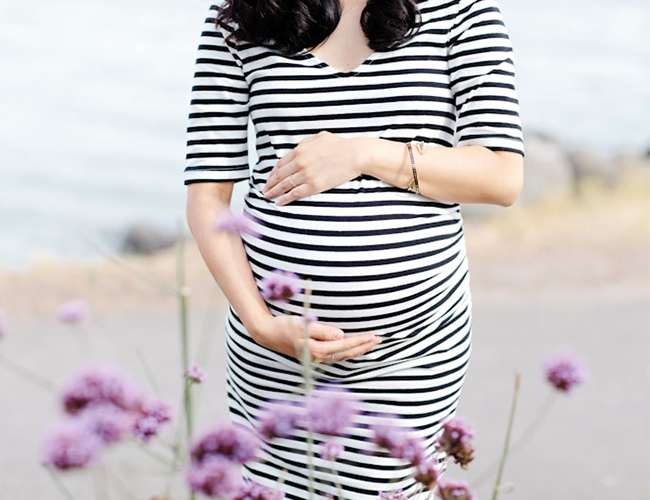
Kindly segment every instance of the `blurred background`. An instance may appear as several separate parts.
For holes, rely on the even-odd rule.
[[[191,295],[192,350],[211,372],[211,382],[199,388],[198,419],[204,425],[227,415],[223,377],[223,299],[189,235],[184,216],[186,190],[182,176],[189,95],[198,40],[209,2],[202,0],[63,0],[58,2],[6,0],[0,2],[0,305],[7,317],[6,333],[0,343],[0,498],[63,499],[38,463],[38,444],[43,426],[59,414],[55,396],[18,375],[16,365],[58,382],[78,361],[112,358],[146,382],[146,372],[134,349],[146,353],[148,362],[171,399],[181,388],[177,301],[147,280],[175,285],[178,231],[181,226],[187,239],[186,269]],[[476,482],[480,499],[490,496],[490,483],[479,480],[501,451],[516,370],[523,376],[514,434],[524,432],[552,391],[540,372],[542,359],[564,347],[572,349],[587,365],[592,377],[572,396],[561,395],[526,446],[508,461],[505,477],[513,485],[505,497],[520,500],[608,499],[645,500],[650,497],[650,84],[650,7],[645,0],[547,0],[498,0],[512,40],[527,154],[524,193],[513,207],[462,205],[473,285],[475,356],[458,410],[477,428],[477,458],[467,472],[450,466],[450,475]],[[88,301],[92,316],[79,325],[62,324],[53,314],[59,304],[78,297]],[[80,473],[64,478],[80,499],[93,499],[98,485]],[[141,473],[127,479],[152,497],[158,477]],[[118,473],[127,476],[141,455],[128,453],[114,457]],[[232,206],[240,208],[244,183],[237,183]]]

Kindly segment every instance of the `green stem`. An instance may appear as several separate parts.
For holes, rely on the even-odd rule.
[[[282,471],[279,479],[277,482],[278,485],[281,485],[285,482],[287,470],[285,466]]]
[[[138,497],[131,491],[117,472],[113,472],[112,476],[115,481],[115,483],[119,490],[121,490],[123,496],[126,496],[130,500],[138,500]]]
[[[181,342],[182,364],[183,374],[187,373],[189,365],[189,355],[190,351],[189,340],[188,311],[188,298],[190,294],[190,289],[186,284],[185,261],[185,242],[182,219],[180,218],[178,226],[178,235],[177,242],[178,246],[177,263],[177,286],[180,311],[181,333]],[[191,384],[186,381],[184,388],[184,404],[186,427],[186,435],[187,447],[191,443],[193,432],[193,410]],[[190,492],[190,499],[194,500],[195,496],[194,492]]]
[[[331,469],[334,474],[335,478],[336,478],[334,482],[337,489],[337,497],[341,498],[342,488],[340,482],[340,477],[337,470],[335,469],[333,465],[331,465]],[[332,459],[332,464],[334,463],[336,459]]]
[[[77,500],[75,496],[70,492],[58,476],[57,473],[48,467],[47,466],[47,470],[49,471],[52,478],[57,488],[62,494],[64,496],[69,500]]]
[[[509,420],[507,428],[506,436],[503,453],[501,459],[497,476],[493,491],[492,500],[497,500],[499,493],[503,474],[508,453],[510,439],[519,392],[520,384],[520,373],[515,373],[515,387]]]
[[[183,222],[179,219],[178,232],[178,240],[177,283],[180,310],[181,330],[181,340],[182,362],[183,373],[186,374],[189,366],[189,355],[190,351],[189,340],[188,311],[188,299],[190,292],[189,288],[186,284],[185,261],[185,241],[183,231]],[[184,405],[185,413],[187,445],[189,446],[191,442],[193,433],[193,412],[191,384],[186,381],[184,388]],[[190,499],[194,500],[195,496],[194,492],[190,492]]]
[[[174,455],[172,462],[170,473],[168,479],[165,490],[165,495],[169,496],[171,489],[173,477],[173,473],[176,471],[178,462],[181,460],[182,448],[182,429],[180,421],[177,421],[175,430],[174,435],[174,443],[173,447]]]
[[[88,236],[83,234],[80,236],[93,246],[94,246],[111,261],[112,261],[120,266],[129,270],[130,274],[138,276],[162,292],[174,295],[178,294],[178,290],[154,279],[136,267],[127,262],[116,254],[108,250],[96,241]]]
[[[1,354],[0,355],[0,363],[4,365],[8,369],[24,380],[50,392],[55,391],[55,386],[52,382],[36,372],[15,362]]]
[[[546,398],[540,407],[533,420],[519,438],[516,439],[511,447],[509,454],[512,457],[522,449],[524,444],[529,441],[540,426],[548,413],[553,403],[557,398],[557,392],[549,392]],[[495,461],[483,470],[472,483],[473,487],[477,488],[483,484],[487,480],[499,463],[498,457]]]
[[[218,337],[214,334],[215,329],[214,326],[218,318],[217,314],[218,308],[216,307],[220,302],[219,286],[212,287],[211,295],[203,322],[200,336],[195,349],[195,360],[203,366],[207,365],[214,340]]]
[[[309,335],[308,330],[309,320],[307,317],[310,305],[311,287],[311,280],[308,280],[308,285],[305,291],[304,313],[303,311],[304,321],[303,339],[304,343],[302,355],[302,363],[305,382],[305,393],[307,399],[311,392],[313,387],[311,363],[311,353],[309,347]],[[313,434],[310,426],[308,424],[307,435],[307,451],[309,475],[309,499],[313,500],[315,492],[314,481],[315,473],[313,455]]]
[[[156,395],[160,395],[160,390],[153,373],[142,351],[139,347],[136,347],[136,353],[143,368],[145,372],[151,386],[153,390]]]
[[[513,443],[510,454],[512,455],[521,449],[532,437],[547,415],[552,406],[553,402],[557,400],[557,392],[549,392],[540,409],[531,423],[517,440]]]

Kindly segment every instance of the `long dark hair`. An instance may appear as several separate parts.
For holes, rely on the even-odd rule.
[[[233,37],[241,42],[267,46],[287,55],[295,54],[303,49],[316,46],[333,32],[339,21],[342,9],[339,0],[224,0],[217,10],[216,23],[230,25],[235,24],[227,38]],[[360,21],[370,47],[373,51],[384,51],[393,49],[413,37],[419,29],[421,22],[418,5],[421,0],[369,0],[362,12]]]

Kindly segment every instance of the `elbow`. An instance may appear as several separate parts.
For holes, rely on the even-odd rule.
[[[502,194],[501,199],[500,205],[504,207],[509,207],[515,204],[516,201],[518,200],[522,190],[523,183],[518,183],[513,187],[511,187],[506,191]]]
[[[513,206],[519,198],[523,189],[524,175],[524,167],[523,156],[517,153],[508,153],[500,155],[504,158],[503,165],[505,172],[501,179],[506,179],[506,182],[502,182],[498,202],[499,206],[508,207]]]

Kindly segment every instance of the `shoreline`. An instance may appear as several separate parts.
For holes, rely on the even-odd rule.
[[[628,287],[638,290],[650,290],[650,177],[643,172],[626,174],[616,186],[610,187],[594,178],[583,184],[580,195],[547,197],[533,204],[516,203],[510,207],[503,207],[481,220],[463,220],[473,289],[477,293],[519,293],[542,289],[550,293],[561,292],[568,285],[575,287]],[[122,312],[150,310],[176,306],[176,297],[151,283],[156,282],[166,287],[174,287],[176,280],[176,246],[151,255],[115,255],[120,264],[107,258],[96,263],[65,261],[46,257],[34,259],[26,272],[0,268],[0,295],[3,309],[14,319],[51,315],[61,302],[74,298],[85,298],[92,308],[106,312]],[[193,239],[189,236],[186,240],[186,279],[191,291],[190,302],[192,306],[206,307],[210,304],[223,304],[225,300],[204,263]]]

